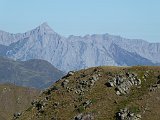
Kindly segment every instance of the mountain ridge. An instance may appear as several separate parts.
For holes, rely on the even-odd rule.
[[[115,43],[119,48],[129,52],[133,56],[138,57],[139,55],[142,59],[146,59],[156,65],[160,62],[160,43],[151,43],[143,40],[137,39],[128,39],[118,36],[107,34],[95,34],[91,35],[79,36],[70,35],[69,37],[65,37],[60,35],[51,29],[47,23],[44,23],[34,29],[23,34],[18,34],[19,37],[12,42],[11,38],[1,39],[1,33],[0,36],[0,44],[5,45],[9,45],[5,48],[6,50],[0,55],[4,55],[11,58],[20,60],[25,61],[31,59],[41,59],[45,60],[49,62],[57,68],[65,72],[72,70],[77,70],[81,69],[95,66],[108,65],[121,66],[112,57],[110,46]],[[125,63],[123,64],[129,67],[130,63]],[[136,62],[130,65],[138,65]],[[4,43],[4,40],[11,42]],[[133,55],[137,54],[138,56]],[[124,61],[119,61],[122,62]]]
[[[26,61],[16,61],[8,58],[0,57],[0,83],[10,83],[21,86],[30,87],[39,89],[43,89],[48,87],[49,86],[54,82],[62,77],[64,73],[54,67],[53,65],[46,61],[37,59],[34,59]]]

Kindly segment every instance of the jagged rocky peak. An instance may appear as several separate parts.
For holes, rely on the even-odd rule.
[[[18,41],[17,38],[18,40],[21,36],[22,35],[18,35],[17,33],[17,35],[9,33],[10,32],[7,32],[0,30],[0,44],[8,46],[10,44],[16,41]]]
[[[7,46],[11,44],[12,43],[16,42],[25,38],[28,38],[32,36],[32,37],[35,36],[39,35],[41,36],[53,34],[54,35],[59,35],[55,32],[54,32],[52,28],[45,22],[43,23],[39,26],[34,29],[24,33],[14,34],[3,31],[0,30],[0,44],[4,45],[8,45]]]
[[[151,43],[144,41],[140,40],[128,39],[118,36],[107,34],[94,34],[83,36],[76,36],[72,35],[68,37],[65,37],[55,32],[51,28],[47,23],[44,23],[32,30],[25,33],[19,34],[6,34],[0,35],[0,44],[9,46],[10,47],[1,47],[0,54],[5,55],[10,58],[19,59],[24,61],[30,59],[43,59],[48,61],[54,65],[57,68],[63,71],[67,72],[70,70],[77,70],[85,68],[94,66],[109,65],[151,65],[156,64],[154,65],[159,65],[160,61],[160,43]],[[15,44],[10,46],[11,43]]]
[[[43,35],[46,34],[56,34],[56,32],[54,32],[54,30],[49,26],[47,22],[42,23],[40,26],[39,26],[30,32],[35,32],[35,31]]]

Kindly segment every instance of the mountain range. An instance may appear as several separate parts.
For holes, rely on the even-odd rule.
[[[121,66],[144,65],[159,65],[160,61],[160,43],[150,43],[146,41],[138,39],[128,39],[118,36],[107,34],[95,34],[91,35],[79,36],[70,35],[69,37],[65,37],[55,32],[47,23],[44,23],[32,30],[24,33],[12,34],[4,31],[0,31],[0,56],[4,56],[18,60],[24,61],[32,59],[41,59],[45,60],[49,62],[57,68],[62,71],[67,72],[71,70],[77,70],[94,66],[100,66],[104,65],[115,66]]]

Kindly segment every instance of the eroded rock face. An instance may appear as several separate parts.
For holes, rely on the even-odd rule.
[[[115,87],[116,93],[118,95],[125,94],[129,93],[131,87],[136,86],[140,86],[141,84],[141,79],[138,78],[136,73],[126,73],[126,75],[117,75],[107,82],[107,86],[110,87]]]

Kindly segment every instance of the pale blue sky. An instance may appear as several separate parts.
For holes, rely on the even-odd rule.
[[[77,35],[93,34],[95,33],[100,34],[107,33],[116,35],[120,35],[124,37],[131,38],[137,38],[144,39],[151,42],[160,42],[160,0],[0,0],[0,29],[6,31],[13,33],[25,32],[39,25],[44,22],[46,22],[58,33],[65,36],[72,34]]]

